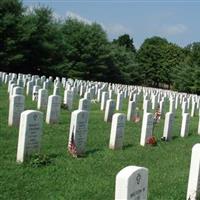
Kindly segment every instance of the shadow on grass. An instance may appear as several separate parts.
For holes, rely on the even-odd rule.
[[[85,152],[85,156],[87,156],[91,154],[93,154],[97,152],[102,151],[101,149],[92,149],[94,150],[90,150]]]
[[[128,145],[124,145],[123,148],[123,149],[127,149],[128,148],[133,147],[133,144],[126,144]]]
[[[172,140],[178,139],[180,137],[178,136],[172,136]]]

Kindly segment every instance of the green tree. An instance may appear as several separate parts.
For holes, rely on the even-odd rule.
[[[20,45],[19,41],[20,37],[20,23],[23,16],[22,14],[24,10],[22,4],[22,2],[17,0],[1,0],[0,3],[0,70],[6,71],[8,72],[12,71],[13,72],[17,72],[19,69],[20,64],[22,63],[24,58],[23,55],[20,50]]]
[[[24,54],[25,60],[23,71],[27,73],[28,72],[40,74],[50,74],[53,72],[55,72],[54,67],[64,60],[63,56],[65,49],[65,44],[64,44],[60,25],[56,22],[53,18],[52,10],[48,8],[44,7],[40,7],[35,9],[31,12],[27,13],[24,17],[21,23],[21,31],[22,29],[20,44]]]
[[[115,44],[119,44],[117,45],[122,46],[131,51],[134,53],[136,53],[136,49],[133,42],[133,38],[129,38],[131,37],[127,34],[125,34],[118,37],[118,38],[113,40],[114,45]]]
[[[67,47],[67,51],[65,53],[65,63],[62,67],[68,70],[68,76],[75,78],[81,78],[87,80],[99,80],[106,81],[107,66],[105,64],[105,60],[107,56],[108,49],[107,48],[108,43],[106,34],[101,27],[101,26],[95,23],[90,25],[73,19],[69,19],[64,22],[62,29],[64,36],[65,43]]]
[[[162,61],[164,58],[164,48],[168,43],[166,39],[158,37],[154,37],[152,38],[146,39],[141,46],[137,53],[136,58],[140,66],[140,68],[139,70],[141,75],[141,79],[143,79],[144,86],[145,85],[146,85],[158,87],[160,82],[162,82],[161,72],[163,71]]]
[[[166,85],[170,88],[173,82],[174,78],[174,71],[177,65],[179,65],[184,59],[184,52],[182,48],[174,44],[168,42],[166,39],[158,37],[151,37],[153,38],[146,39],[138,51],[136,56],[137,60],[140,65],[140,69],[139,69],[141,76],[141,77],[144,81],[144,85],[147,85],[157,87],[163,87]]]
[[[129,50],[127,50],[127,48],[123,46],[119,46],[118,44],[111,44],[110,47],[109,59],[112,63],[114,67],[112,68],[116,70],[116,73],[110,72],[108,78],[111,77],[111,81],[112,80],[115,82],[126,84],[139,84],[140,82],[140,76],[138,72],[138,67],[140,66],[136,63],[135,58],[135,54]]]

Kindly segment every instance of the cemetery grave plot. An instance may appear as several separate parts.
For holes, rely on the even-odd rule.
[[[9,113],[9,100],[13,101],[8,92],[8,82],[0,84],[0,161],[1,165],[0,174],[0,199],[104,199],[115,199],[116,195],[116,176],[120,171],[128,166],[139,166],[148,169],[148,200],[179,200],[186,199],[188,186],[188,191],[193,191],[188,185],[189,175],[198,182],[199,180],[194,173],[191,173],[190,169],[196,169],[196,165],[192,164],[191,157],[192,149],[195,144],[200,143],[200,139],[198,134],[199,112],[198,108],[194,114],[194,109],[197,105],[193,104],[191,99],[189,108],[185,100],[165,98],[165,100],[160,98],[164,105],[161,120],[158,112],[155,117],[156,104],[155,89],[152,93],[151,102],[149,93],[147,100],[142,96],[131,96],[130,100],[137,103],[132,107],[134,116],[137,110],[140,119],[137,123],[131,118],[135,118],[128,112],[129,96],[120,85],[117,85],[118,89],[112,87],[111,83],[106,89],[101,87],[97,91],[91,86],[80,87],[77,83],[65,85],[62,79],[58,85],[58,78],[45,83],[44,78],[36,78],[36,80],[30,79],[27,83],[29,95],[26,95],[27,87],[24,88],[23,94],[15,94],[18,95],[24,95],[24,107],[20,112],[31,110],[37,110],[42,112],[43,117],[40,117],[42,122],[42,134],[34,140],[39,144],[41,157],[34,156],[22,164],[16,163],[19,132],[19,127],[14,125],[12,126],[8,125]],[[60,95],[63,103],[65,90],[72,91],[73,94],[69,100],[70,109],[61,106],[60,110],[57,108],[59,119],[53,123],[47,124],[46,119],[47,109],[45,96],[44,101],[44,107],[38,110],[38,100],[32,97],[34,82],[41,88],[48,90],[48,95]],[[70,135],[70,127],[72,112],[77,112],[78,107],[81,113],[88,113],[88,123],[86,128],[82,123],[76,133],[80,135],[81,131],[87,131],[87,139],[83,146],[85,152],[78,158],[74,158],[68,151]],[[153,123],[152,135],[156,137],[158,145],[154,146],[147,145],[143,146],[140,145],[143,120],[142,110],[143,106],[145,107],[146,113],[152,113],[151,119],[144,131],[152,128]],[[111,133],[111,115],[122,112],[125,125],[121,125],[116,129],[120,134],[117,140],[124,139],[116,142],[121,146],[115,150],[109,148]],[[105,115],[106,107],[105,99],[110,97],[114,100],[111,113]],[[138,198],[139,193],[142,193],[141,187],[134,190],[129,194],[134,198]],[[174,114],[168,120],[169,123],[173,120],[172,125],[165,123],[165,114],[169,112]],[[16,78],[12,84],[18,84],[23,87],[22,82]],[[84,90],[82,96],[78,95],[77,90]],[[169,141],[160,140],[163,136],[168,140],[168,133],[169,131]],[[17,92],[16,86],[13,85],[13,91]],[[144,98],[146,104],[149,100],[149,105],[143,105]],[[152,118],[160,122],[156,123],[152,122]],[[40,158],[40,166],[35,165]],[[79,99],[84,99],[84,102],[79,103]],[[198,154],[199,150],[195,150],[194,154]],[[81,144],[83,138],[79,137]],[[128,120],[127,119],[127,113],[129,113]],[[76,125],[72,123],[72,128]],[[151,131],[146,134],[152,134]],[[183,119],[182,117],[188,115]]]

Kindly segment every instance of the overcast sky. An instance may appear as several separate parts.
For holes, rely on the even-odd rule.
[[[156,35],[167,38],[169,42],[173,42],[181,46],[185,46],[190,43],[196,41],[200,41],[200,0],[188,0],[184,1],[178,0],[171,1],[163,0],[139,0],[70,0],[72,1],[64,0],[23,0],[23,4],[31,8],[35,6],[42,5],[49,6],[54,12],[55,17],[65,18],[69,16],[88,23],[96,22],[102,25],[102,26],[107,33],[110,40],[117,37],[127,32],[132,37],[137,48],[138,48],[145,39]]]

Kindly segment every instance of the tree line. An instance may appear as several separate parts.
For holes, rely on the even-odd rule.
[[[196,93],[200,94],[200,42],[195,42],[186,46],[184,48],[170,42],[163,38],[156,36],[145,39],[143,43],[138,50],[135,48],[133,40],[128,34],[122,35],[112,41],[109,41],[106,33],[100,25],[96,23],[89,24],[70,18],[64,20],[60,20],[55,18],[51,9],[47,7],[37,7],[30,10],[23,6],[21,0],[0,0],[0,70],[8,72],[40,74],[69,77],[79,79],[101,81],[126,84],[130,84],[154,87],[169,88],[183,92]]]

